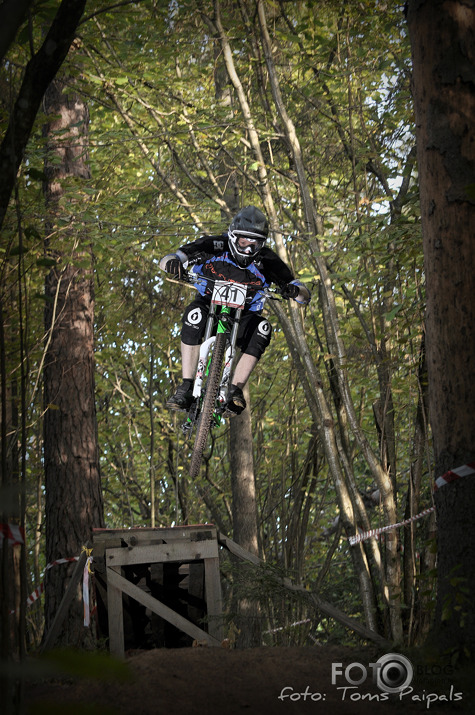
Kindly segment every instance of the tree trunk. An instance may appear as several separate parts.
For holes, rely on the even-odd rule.
[[[253,456],[253,447],[249,388],[247,384],[244,389],[245,398],[248,406],[241,415],[234,417],[230,422],[231,485],[232,489],[233,540],[249,552],[259,556],[255,478]],[[239,632],[236,642],[237,647],[242,648],[259,646],[261,639],[259,609],[259,603],[246,597],[242,598],[238,596],[236,605],[238,613],[236,624]],[[236,587],[239,591],[239,582]],[[237,579],[239,573],[237,569]]]
[[[0,395],[1,407],[0,422],[1,444],[0,486],[1,500],[0,523],[5,530],[11,523],[17,525],[20,519],[19,496],[19,468],[17,440],[18,417],[16,395],[12,394],[14,386],[9,379],[11,365],[7,365],[6,333],[11,328],[11,320],[5,325],[2,296],[0,299]],[[12,657],[18,657],[19,612],[16,610],[19,605],[19,592],[17,586],[17,575],[15,571],[15,553],[19,547],[10,545],[6,532],[0,534],[0,554],[1,568],[0,591],[1,621],[0,644],[0,657],[5,661]],[[6,680],[1,680],[2,686],[9,687]],[[14,615],[10,614],[14,610]]]
[[[83,547],[90,541],[92,528],[103,525],[94,389],[94,348],[93,341],[94,303],[92,269],[74,266],[76,259],[91,259],[82,227],[71,223],[54,252],[57,264],[48,275],[45,286],[47,302],[45,321],[50,340],[44,367],[44,452],[46,495],[46,552],[48,563],[57,559],[79,556]],[[52,118],[46,129],[49,142],[46,172],[49,180],[45,191],[52,222],[62,214],[59,203],[63,195],[62,181],[72,176],[79,180],[90,177],[86,162],[87,140],[87,110],[80,99],[63,93],[63,85],[55,80],[46,95],[46,111]],[[45,622],[48,630],[61,601],[74,566],[58,565],[48,571],[45,586]],[[62,645],[79,646],[87,644],[91,635],[83,626],[82,594],[80,587],[58,639]]]
[[[253,452],[253,440],[249,385],[243,389],[248,407],[242,414],[230,420],[230,440],[229,445],[231,473],[233,538],[238,544],[255,555],[259,555],[256,494]],[[260,611],[258,602],[245,597],[241,597],[234,591],[234,608],[236,612],[236,624],[238,631],[236,646],[240,648],[255,647],[261,645]],[[239,209],[239,189],[236,174],[227,167],[225,152],[219,151],[219,185],[229,214],[234,215]],[[216,67],[214,78],[216,99],[222,107],[228,107],[231,119],[233,114],[231,86],[227,66],[220,60],[217,43],[215,51]],[[239,592],[239,562],[235,561],[236,574],[235,585]],[[227,217],[223,206],[221,214],[224,221]],[[219,34],[212,25],[215,36],[219,40]]]
[[[475,92],[473,80],[475,57],[475,5],[473,1],[413,0],[408,3],[408,20],[413,56],[413,90],[416,121],[427,302],[426,323],[426,341],[429,390],[429,409],[435,456],[435,478],[475,459],[475,423],[471,407],[475,397],[475,302],[475,255],[473,249],[475,230],[475,197],[473,191],[475,171]],[[475,589],[475,545],[471,534],[475,516],[475,477],[469,477],[444,485],[435,495],[438,529],[438,592],[435,623],[438,644],[444,649],[469,649],[472,654],[475,641],[475,609],[472,595]]]

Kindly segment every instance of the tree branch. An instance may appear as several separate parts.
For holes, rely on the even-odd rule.
[[[26,17],[27,10],[33,4],[33,0],[5,0],[0,6],[0,61],[4,58],[19,29]]]
[[[0,148],[0,229],[3,223],[16,178],[44,93],[63,63],[73,42],[80,19],[84,11],[86,0],[63,0],[41,47],[27,65],[21,86],[10,119],[9,124]]]

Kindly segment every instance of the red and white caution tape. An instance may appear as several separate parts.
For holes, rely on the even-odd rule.
[[[44,582],[42,582],[39,587],[34,590],[28,597],[26,603],[27,603],[27,607],[31,606],[34,602],[40,598],[44,591]]]
[[[463,465],[460,467],[449,471],[435,480],[434,491],[436,491],[443,486],[464,477],[470,476],[475,474],[475,462],[470,462],[470,463]]]
[[[84,626],[89,628],[90,622],[90,612],[89,589],[89,574],[88,565],[87,563],[84,570],[83,583],[83,596],[84,618]]]
[[[84,617],[84,626],[89,628],[90,622],[90,606],[89,583],[89,575],[91,572],[91,565],[93,560],[92,553],[92,549],[87,549],[83,546],[83,550],[87,552],[87,559],[84,567],[83,578],[83,595]],[[31,593],[27,599],[27,606],[31,606],[44,592],[44,582],[41,582],[40,586]],[[46,571],[57,565],[78,561],[79,556],[66,558],[58,559],[48,564],[45,568],[43,575],[47,572]]]
[[[34,590],[27,598],[27,606],[31,606],[35,601],[39,599],[44,592],[44,582],[42,581],[39,587]],[[68,558],[64,558],[58,559],[48,564],[47,564],[42,575],[43,577],[47,571],[57,565],[77,561],[80,557],[70,557]]]
[[[2,523],[0,526],[0,533],[1,541],[6,538],[10,546],[25,544],[25,532],[24,528],[17,524],[8,524]]]
[[[364,540],[378,535],[386,531],[404,526],[429,514],[435,510],[435,507],[433,506],[410,518],[396,524],[390,525],[360,533],[356,535],[349,537],[349,542],[351,546]],[[445,485],[465,477],[475,475],[475,462],[471,462],[455,469],[450,470],[435,480],[434,491],[436,491]]]
[[[350,545],[354,545],[362,541],[372,537],[376,537],[381,533],[407,525],[431,513],[435,510],[434,506],[424,510],[418,514],[403,521],[395,524],[389,525],[357,534],[349,537],[349,541]]]
[[[275,629],[265,631],[264,634],[273,634],[287,629],[288,628],[296,627],[300,625],[307,624],[312,622],[311,619],[307,619],[303,620],[297,621],[286,626],[274,628]]]

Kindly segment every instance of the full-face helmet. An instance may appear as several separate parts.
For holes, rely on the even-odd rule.
[[[268,234],[268,223],[266,217],[260,210],[253,206],[247,206],[240,210],[238,214],[233,218],[228,230],[229,246],[231,253],[238,264],[243,267],[249,266],[258,256],[265,244]]]

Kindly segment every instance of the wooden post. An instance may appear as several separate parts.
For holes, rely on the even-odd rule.
[[[223,638],[222,625],[222,599],[218,556],[204,559],[205,571],[205,589],[208,619],[208,630],[217,640],[221,642]]]
[[[107,604],[109,637],[109,649],[111,654],[121,658],[124,654],[124,635],[122,590],[114,582],[110,575],[117,571],[119,576],[121,567],[107,569]]]

